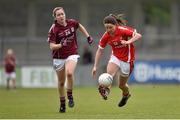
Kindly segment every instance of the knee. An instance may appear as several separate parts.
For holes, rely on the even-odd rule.
[[[126,88],[125,87],[125,85],[119,84],[119,88],[122,89]]]
[[[67,76],[68,78],[72,78],[73,77],[73,73],[69,72],[67,72]]]
[[[64,87],[65,83],[66,82],[59,82],[59,87]]]
[[[64,82],[59,84],[61,85],[59,86],[64,87]]]

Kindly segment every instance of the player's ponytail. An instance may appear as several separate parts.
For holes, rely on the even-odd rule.
[[[123,19],[124,14],[119,14],[117,15],[111,14],[108,16],[111,16],[115,18],[119,26],[120,25],[126,25],[127,21]]]

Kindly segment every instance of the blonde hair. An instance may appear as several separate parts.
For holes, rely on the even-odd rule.
[[[63,7],[55,7],[53,10],[53,17],[56,17],[56,11],[62,9],[64,11]]]
[[[7,50],[7,54],[10,55],[14,53],[13,51],[14,50],[10,48]]]

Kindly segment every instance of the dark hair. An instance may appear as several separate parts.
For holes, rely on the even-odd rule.
[[[53,17],[56,17],[56,11],[62,9],[64,11],[63,7],[55,7],[53,11]]]
[[[117,25],[115,24],[120,25],[126,25],[127,21],[123,19],[124,14],[117,14],[119,15],[110,14],[110,15],[104,18],[104,25],[106,23],[110,23],[114,25]]]
[[[108,15],[110,16],[106,16],[103,21],[104,24],[110,23],[111,24],[116,25],[117,23],[116,19],[112,16]]]

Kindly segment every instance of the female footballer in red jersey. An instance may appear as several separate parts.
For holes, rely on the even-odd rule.
[[[93,78],[95,78],[97,67],[99,63],[103,50],[106,46],[107,44],[111,46],[112,50],[112,55],[111,53],[110,59],[107,66],[107,73],[108,73],[114,77],[118,70],[119,71],[120,71],[119,83],[119,87],[122,91],[123,96],[118,105],[120,107],[124,106],[131,95],[130,94],[127,82],[131,72],[133,68],[135,57],[134,58],[135,50],[133,43],[134,42],[140,38],[141,38],[141,34],[137,33],[135,29],[125,26],[125,22],[122,18],[122,15],[116,16],[112,14],[110,14],[110,15],[104,18],[104,24],[106,31],[100,40],[98,49],[97,49],[95,58],[95,62],[92,70],[92,74]],[[106,100],[107,96],[110,91],[110,89],[102,86],[99,86],[99,91],[102,97]]]
[[[72,93],[73,89],[74,73],[78,60],[79,57],[77,49],[78,49],[76,33],[77,29],[79,29],[87,38],[87,40],[90,45],[94,42],[92,38],[84,27],[77,21],[73,19],[66,19],[65,12],[63,8],[61,7],[55,7],[53,11],[53,15],[55,19],[54,23],[51,27],[48,34],[48,41],[50,44],[50,49],[52,50],[53,62],[53,66],[56,71],[56,72],[58,79],[58,87],[60,102],[60,107],[59,112],[65,112],[66,108],[65,101],[65,91],[64,87],[66,78],[67,80],[67,91],[68,103],[69,107],[74,107],[74,102]]]

